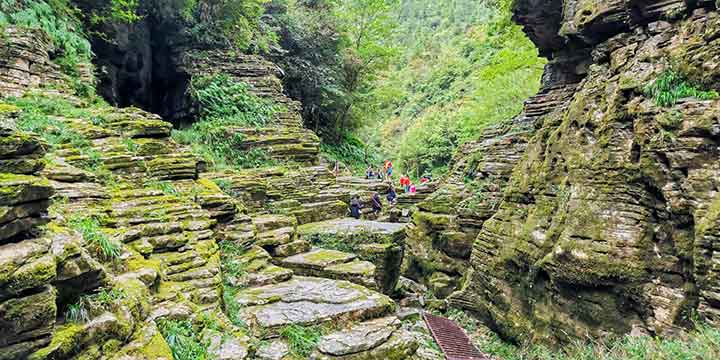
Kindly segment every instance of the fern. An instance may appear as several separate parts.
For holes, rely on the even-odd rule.
[[[679,99],[686,98],[694,98],[700,100],[710,100],[718,98],[719,94],[714,90],[704,91],[706,90],[700,90],[679,73],[673,70],[666,70],[658,76],[656,80],[646,86],[643,92],[648,96],[654,99],[657,105],[663,107],[668,107],[677,103]]]

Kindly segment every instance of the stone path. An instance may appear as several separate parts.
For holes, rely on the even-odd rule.
[[[280,339],[273,340],[284,327],[289,325],[314,326],[319,325],[337,329],[323,336],[311,359],[356,359],[411,358],[420,345],[416,334],[403,327],[396,314],[397,306],[391,298],[381,291],[394,289],[398,276],[401,257],[394,252],[404,239],[404,225],[352,219],[339,219],[300,225],[289,216],[261,214],[252,219],[258,233],[256,243],[240,259],[248,274],[237,280],[244,287],[232,299],[242,308],[241,315],[254,335],[267,338],[268,342],[258,350],[257,357],[261,359],[282,359],[290,352],[287,343]],[[330,248],[329,245],[342,246],[346,252]]]

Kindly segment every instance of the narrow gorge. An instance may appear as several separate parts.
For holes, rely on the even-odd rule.
[[[424,319],[424,314],[444,315],[462,326],[486,359],[575,359],[568,347],[614,341],[644,344],[646,353],[627,351],[601,358],[598,351],[582,359],[720,359],[720,3],[708,0],[517,0],[496,5],[517,23],[545,61],[538,93],[526,100],[519,115],[487,126],[478,137],[459,143],[444,175],[386,202],[387,194],[401,191],[392,180],[363,176],[328,154],[329,129],[318,130],[323,117],[287,65],[311,66],[291,56],[288,37],[250,52],[213,38],[213,30],[230,28],[239,38],[240,26],[196,27],[188,17],[171,15],[179,6],[170,0],[132,1],[141,17],[124,10],[120,19],[95,11],[116,6],[117,1],[57,1],[72,5],[59,12],[52,1],[8,1],[0,4],[0,249],[0,360],[29,359],[207,360],[262,359],[446,359]],[[278,2],[260,2],[258,19],[279,10]],[[200,1],[194,11],[201,19],[219,3]],[[367,98],[347,95],[359,104],[340,107],[346,117]],[[27,25],[28,13],[45,19],[37,26]],[[377,212],[372,198],[380,194],[384,206]],[[663,340],[688,351],[673,354]],[[360,206],[359,218],[350,217],[353,202]],[[248,13],[256,3],[239,1]]]

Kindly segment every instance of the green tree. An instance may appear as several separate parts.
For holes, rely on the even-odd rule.
[[[375,78],[377,71],[384,69],[395,54],[397,50],[389,40],[397,24],[393,12],[399,3],[398,0],[343,0],[341,4],[337,9],[336,15],[340,21],[343,35],[343,81],[344,103],[339,111],[336,132],[338,139],[349,129],[354,104],[359,101],[371,91],[371,81]]]

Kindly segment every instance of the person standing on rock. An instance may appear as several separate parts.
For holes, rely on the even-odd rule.
[[[350,206],[351,216],[356,219],[360,219],[360,210],[362,206],[359,198],[356,194],[352,199],[350,203]]]

